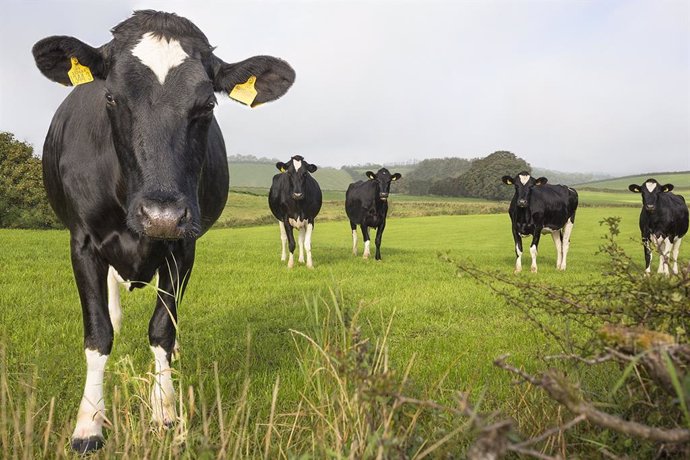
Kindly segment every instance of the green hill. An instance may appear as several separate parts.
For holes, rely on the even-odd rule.
[[[649,178],[653,178],[662,184],[666,183],[670,183],[674,184],[675,188],[679,190],[690,190],[690,171],[685,171],[681,172],[672,172],[650,173],[637,175],[626,176],[610,179],[588,182],[577,184],[574,188],[583,188],[595,190],[622,190],[627,191],[629,185],[633,183],[640,184]]]
[[[243,187],[263,188],[267,189],[270,187],[273,176],[278,173],[274,164],[270,163],[246,162],[229,162],[230,176],[230,184],[232,188]],[[318,182],[322,190],[333,190],[344,191],[352,181],[350,175],[346,172],[339,169],[328,167],[324,167],[318,169],[313,175]]]

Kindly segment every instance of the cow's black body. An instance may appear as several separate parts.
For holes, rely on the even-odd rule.
[[[650,178],[642,185],[630,184],[629,190],[642,194],[643,205],[640,213],[639,224],[644,250],[646,272],[651,272],[652,246],[660,253],[659,272],[668,274],[670,261],[673,261],[672,271],[678,273],[677,259],[681,242],[688,230],[689,222],[689,213],[684,197],[670,192],[675,187],[671,184],[660,185],[655,179]]]
[[[214,223],[222,211],[227,198],[229,181],[224,141],[212,111],[216,104],[215,92],[226,92],[254,77],[257,96],[245,103],[252,106],[282,97],[294,80],[294,72],[287,63],[273,57],[259,56],[231,65],[216,57],[204,34],[192,22],[173,14],[141,10],[111,30],[114,40],[96,49],[72,37],[54,36],[38,41],[32,50],[39,70],[51,80],[71,86],[67,71],[75,60],[89,68],[95,81],[76,87],[57,110],[49,129],[43,152],[44,183],[53,209],[70,231],[71,258],[83,313],[85,354],[87,359],[87,379],[71,446],[81,453],[101,448],[105,407],[102,391],[103,371],[112,347],[114,331],[119,327],[120,310],[118,281],[128,280],[130,288],[145,286],[158,273],[158,292],[155,310],[149,324],[149,342],[155,357],[156,374],[151,396],[154,422],[167,425],[174,422],[175,399],[169,367],[176,340],[177,301],[182,297],[193,266],[196,240]]]
[[[310,174],[316,171],[317,167],[308,163],[300,156],[294,156],[286,163],[279,162],[275,165],[281,172],[273,177],[268,199],[269,207],[274,216],[278,219],[281,231],[281,245],[282,249],[281,260],[286,258],[285,249],[286,241],[289,247],[289,254],[288,267],[292,267],[294,263],[294,252],[296,245],[293,233],[293,228],[297,228],[299,232],[299,262],[304,263],[304,250],[306,249],[307,261],[307,267],[313,268],[311,256],[311,234],[315,223],[315,219],[320,211],[322,204],[322,193],[318,183]]]
[[[570,234],[573,225],[578,204],[578,196],[575,190],[567,186],[547,184],[547,178],[534,179],[526,172],[521,172],[516,177],[504,176],[502,180],[506,185],[515,185],[515,193],[511,201],[509,208],[516,253],[516,271],[521,271],[522,237],[532,236],[530,247],[532,258],[532,271],[537,272],[536,256],[541,234],[545,232],[552,232],[557,252],[557,268],[565,271]]]
[[[375,243],[376,247],[375,260],[381,260],[380,248],[387,218],[390,183],[401,178],[399,173],[391,174],[386,168],[382,168],[376,173],[369,171],[366,174],[369,179],[368,181],[360,181],[350,184],[347,190],[345,208],[350,222],[353,238],[353,254],[357,255],[356,227],[360,225],[365,247],[363,255],[365,259],[369,257],[369,245],[370,239],[369,228],[377,228]]]

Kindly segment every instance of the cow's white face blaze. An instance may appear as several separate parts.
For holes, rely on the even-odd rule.
[[[189,57],[180,44],[178,40],[172,39],[168,39],[158,36],[151,32],[146,32],[142,37],[138,44],[132,50],[132,55],[136,57],[145,65],[151,69],[162,86],[165,82],[166,76],[170,70],[180,65],[183,61]]]

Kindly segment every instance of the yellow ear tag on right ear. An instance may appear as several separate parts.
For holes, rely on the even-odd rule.
[[[94,80],[89,68],[80,64],[79,63],[77,57],[71,57],[71,68],[68,72],[68,76],[73,86],[75,86],[91,82]]]
[[[251,107],[252,104],[258,94],[254,86],[256,81],[256,76],[250,76],[248,80],[244,83],[235,85],[235,86],[229,94],[231,98]]]

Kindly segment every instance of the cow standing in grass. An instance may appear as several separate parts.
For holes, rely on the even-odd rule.
[[[360,181],[350,184],[346,193],[346,212],[349,219],[352,232],[353,244],[353,254],[357,256],[357,225],[360,225],[364,242],[364,249],[363,258],[367,259],[370,255],[370,241],[369,228],[377,228],[375,243],[376,245],[375,260],[381,260],[380,248],[383,234],[385,228],[388,209],[388,200],[391,182],[399,180],[402,176],[398,173],[392,174],[385,168],[381,168],[377,173],[366,171],[367,181]]]
[[[286,163],[280,162],[276,163],[276,168],[281,172],[273,177],[268,199],[270,208],[274,216],[278,219],[281,237],[281,260],[286,261],[286,244],[289,245],[289,251],[288,268],[292,268],[294,264],[294,252],[296,244],[293,233],[293,228],[298,228],[299,254],[299,263],[305,263],[304,255],[306,250],[306,264],[307,268],[313,268],[311,248],[312,235],[315,219],[322,207],[322,193],[317,181],[310,175],[318,169],[315,165],[307,163],[302,156],[295,155]]]
[[[106,417],[103,384],[106,362],[112,348],[114,331],[120,328],[119,283],[128,280],[130,289],[144,286],[158,273],[158,298],[148,329],[150,347],[155,357],[155,379],[150,398],[154,423],[167,426],[175,422],[175,401],[170,364],[176,342],[177,300],[181,299],[194,262],[196,239],[209,229],[224,209],[229,185],[226,154],[223,137],[213,114],[216,103],[215,92],[229,93],[239,84],[252,86],[256,93],[244,102],[252,106],[277,99],[287,92],[296,74],[286,62],[265,55],[229,65],[216,56],[205,35],[187,19],[172,14],[142,10],[112,29],[113,40],[96,49],[70,36],[52,36],[36,43],[32,51],[39,69],[47,78],[65,85],[78,84],[57,110],[48,132],[43,151],[44,182],[52,208],[70,231],[71,260],[82,307],[87,377],[70,446],[80,454],[101,448],[104,442],[102,427]]]
[[[673,261],[672,272],[678,274],[678,265],[677,260],[683,236],[688,232],[689,218],[688,208],[683,197],[670,192],[674,189],[673,183],[663,185],[650,177],[643,185],[629,184],[629,191],[641,194],[643,204],[640,215],[639,224],[643,243],[646,272],[651,273],[652,249],[651,245],[658,250],[660,258],[659,262],[658,273],[669,274],[669,262]]]
[[[547,184],[547,178],[543,177],[535,179],[527,172],[523,171],[514,177],[508,176],[501,177],[504,184],[514,186],[515,193],[511,201],[509,209],[515,246],[516,259],[515,268],[516,273],[522,271],[521,257],[523,252],[522,247],[522,237],[532,236],[530,251],[532,260],[531,271],[537,273],[537,256],[539,240],[542,233],[551,233],[556,247],[557,257],[556,266],[558,270],[565,270],[570,243],[570,237],[574,223],[576,210],[578,205],[578,196],[575,190],[567,186]]]

